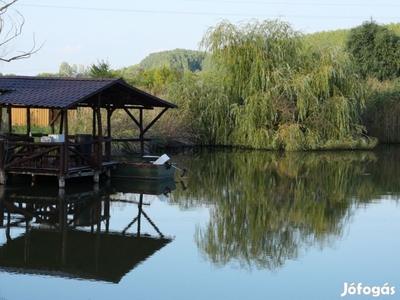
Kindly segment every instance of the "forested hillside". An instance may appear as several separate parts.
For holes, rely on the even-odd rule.
[[[203,53],[199,51],[180,49],[174,49],[176,50],[165,51],[153,53],[148,56],[139,63],[139,67],[145,69],[149,69],[167,67],[171,69],[177,69],[183,71],[189,71],[193,72],[202,70],[202,65],[204,57]]]
[[[201,51],[182,49],[176,49],[174,50],[164,51],[150,54],[139,63],[137,67],[144,69],[152,69],[166,67],[183,71],[189,71],[193,72],[207,69],[210,67],[210,63],[205,54]],[[335,47],[344,47],[346,40],[351,28],[347,29],[341,29],[329,31],[323,31],[304,35],[305,40],[310,46]],[[388,29],[392,30],[398,35],[400,35],[400,23],[391,23],[387,24],[381,24],[388,27]]]
[[[327,31],[323,31],[305,35],[304,37],[307,43],[311,46],[315,46],[340,47],[344,46],[349,32],[351,30],[347,29],[339,29],[341,30]]]
[[[311,46],[315,46],[320,45],[318,46],[338,47],[342,47],[344,46],[351,28],[347,29],[343,29],[328,31],[323,31],[305,35],[305,39],[309,44]],[[400,35],[400,23],[391,23],[389,24],[378,24],[380,25],[387,26],[388,29],[394,31],[398,35]]]

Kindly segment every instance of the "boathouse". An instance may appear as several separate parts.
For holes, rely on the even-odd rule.
[[[7,124],[0,124],[0,184],[5,184],[8,177],[14,174],[30,174],[33,178],[38,175],[58,176],[59,187],[64,187],[66,179],[74,177],[93,176],[94,181],[98,183],[100,174],[110,175],[110,170],[116,166],[117,162],[111,160],[111,142],[140,142],[142,155],[144,154],[144,143],[151,139],[145,138],[145,134],[166,111],[177,106],[147,93],[128,84],[122,79],[57,78],[48,77],[5,76],[0,78],[0,120],[4,119],[2,114],[7,113]],[[69,111],[75,111],[80,108],[88,108],[92,110],[92,134],[70,134],[68,130],[69,124]],[[132,128],[138,128],[138,137],[129,139],[113,138],[113,132],[111,120],[113,113],[117,110],[122,110],[132,119]],[[32,132],[30,111],[37,108],[48,109],[51,116],[50,126],[52,134],[49,136]],[[13,133],[11,112],[13,108],[26,109],[26,134],[20,134]],[[144,110],[153,110],[157,111],[153,118],[148,124],[144,124],[143,114]],[[60,129],[55,133],[55,125],[57,121]],[[106,125],[106,130],[102,128],[104,118]]]

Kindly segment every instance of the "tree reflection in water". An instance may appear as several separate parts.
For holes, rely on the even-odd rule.
[[[336,152],[288,153],[280,152],[216,153],[212,155],[201,155],[192,161],[189,185],[188,194],[193,193],[193,199],[201,199],[211,206],[211,219],[205,228],[198,227],[194,236],[200,252],[216,266],[223,266],[229,263],[238,264],[242,268],[265,268],[273,270],[282,267],[286,260],[295,260],[301,253],[311,247],[323,248],[332,244],[343,232],[345,226],[359,202],[353,199],[368,200],[373,193],[374,186],[369,176],[363,176],[368,166],[374,163],[377,159],[374,152]]]

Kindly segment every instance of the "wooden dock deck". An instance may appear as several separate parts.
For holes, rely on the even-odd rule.
[[[104,174],[109,177],[111,169],[115,168],[118,162],[110,160],[110,156],[99,152],[98,141],[93,139],[89,142],[75,143],[68,140],[61,142],[37,142],[27,141],[25,136],[20,139],[14,134],[12,139],[0,139],[0,153],[3,153],[0,162],[0,184],[6,184],[6,181],[11,179],[13,175],[23,174],[32,176],[32,181],[37,176],[54,176],[58,177],[59,183],[59,187],[64,187],[66,178],[93,176],[94,182],[98,182],[101,174]],[[79,148],[86,145],[86,151],[89,147],[90,152],[81,152]],[[101,142],[107,142],[106,139]]]

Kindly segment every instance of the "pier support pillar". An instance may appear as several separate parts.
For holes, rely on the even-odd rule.
[[[31,177],[31,184],[32,186],[36,184],[37,182],[37,176],[34,174],[32,174]]]
[[[1,185],[5,185],[7,180],[7,176],[6,175],[5,170],[0,170],[0,183]]]
[[[93,179],[95,183],[98,183],[100,180],[100,171],[96,171],[94,174],[94,175]]]
[[[60,178],[59,176],[59,188],[64,188],[65,186],[65,177],[61,176]]]

